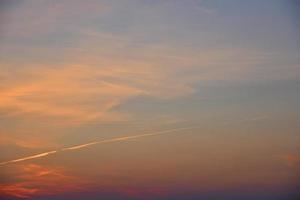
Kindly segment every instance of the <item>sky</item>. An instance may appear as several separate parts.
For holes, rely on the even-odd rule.
[[[0,0],[0,199],[10,200],[29,199],[37,200],[90,199],[125,200],[176,199],[195,200],[203,199],[216,200],[295,200],[299,198],[300,162],[300,44],[299,3],[294,0],[253,0],[249,1],[229,0],[63,0]]]

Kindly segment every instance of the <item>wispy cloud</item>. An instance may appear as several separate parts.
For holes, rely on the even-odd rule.
[[[33,164],[27,164],[25,165],[19,165],[17,168],[15,176],[14,175],[15,182],[11,183],[4,183],[0,184],[0,197],[11,196],[22,198],[26,199],[36,195],[46,195],[57,194],[66,192],[71,191],[79,191],[85,188],[85,186],[91,183],[81,178],[79,178],[72,176],[66,174],[66,170],[62,167],[48,166],[44,166]]]
[[[119,104],[124,100],[132,96],[139,95],[142,91],[137,88],[114,83],[105,80],[114,74],[109,70],[100,70],[76,66],[74,67],[67,67],[52,69],[33,69],[33,71],[28,71],[24,72],[23,76],[29,76],[33,77],[30,81],[24,80],[15,84],[3,86],[1,92],[2,94],[0,100],[1,104],[0,108],[7,111],[10,116],[27,114],[29,117],[34,116],[63,117],[60,119],[83,121],[90,120],[98,118],[104,120],[114,120],[114,114],[117,121],[118,115],[108,111]],[[9,80],[13,75],[7,75]]]
[[[98,183],[93,180],[88,180],[84,177],[75,176],[67,169],[61,166],[48,166],[33,164],[26,164],[22,165],[18,165],[11,173],[13,180],[8,183],[0,183],[0,198],[15,197],[19,199],[30,199],[36,196],[43,196],[63,194],[69,193],[84,192],[88,191],[97,192],[101,194],[112,193],[128,198],[133,198],[152,199],[157,196],[162,196],[172,193],[168,188],[156,186],[147,187],[143,186],[124,186],[120,187],[117,183],[106,183],[106,178],[103,183]]]
[[[280,159],[283,163],[290,167],[300,167],[300,157],[299,155],[291,154],[283,154],[275,156]]]

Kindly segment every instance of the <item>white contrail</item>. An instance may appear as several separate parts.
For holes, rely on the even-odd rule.
[[[93,145],[104,143],[110,143],[114,142],[128,140],[143,137],[158,135],[164,134],[177,131],[189,129],[196,128],[194,127],[184,127],[186,128],[182,128],[166,130],[158,132],[145,134],[130,136],[115,138],[103,140],[92,142],[80,145],[70,147],[62,149],[62,151],[70,150],[74,150],[84,148]]]
[[[38,154],[31,156],[25,157],[18,159],[8,161],[4,162],[1,162],[0,165],[5,165],[7,164],[19,162],[33,159],[47,156],[51,154],[54,154],[58,152],[59,151],[54,151],[56,150],[52,151],[51,151]]]
[[[88,147],[88,146],[105,143],[111,143],[115,142],[129,140],[144,137],[153,136],[158,135],[165,134],[182,130],[184,130],[196,128],[197,127],[185,127],[183,128],[171,129],[152,133],[137,135],[122,137],[115,138],[97,141],[92,142],[80,145],[73,146],[71,147],[67,147],[59,150],[55,150],[42,153],[26,157],[21,158],[0,163],[0,166],[5,165],[12,163],[22,162],[23,161],[30,160],[38,158],[47,156],[49,155],[58,153],[62,151],[66,151],[75,150]]]

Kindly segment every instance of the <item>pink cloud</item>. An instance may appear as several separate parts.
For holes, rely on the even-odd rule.
[[[29,198],[36,195],[46,195],[57,194],[66,192],[71,191],[80,191],[85,189],[90,182],[83,180],[85,179],[74,177],[75,176],[66,175],[65,169],[61,167],[47,167],[39,165],[31,164],[20,166],[17,173],[14,178],[16,181],[12,183],[4,183],[0,184],[0,196],[13,196],[23,198]]]

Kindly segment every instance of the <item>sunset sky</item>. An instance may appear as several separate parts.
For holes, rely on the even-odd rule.
[[[300,22],[300,2],[292,0],[83,0],[0,0],[0,199],[9,200],[29,199],[38,200],[74,200],[89,199],[122,200],[294,200],[299,199],[300,173]]]

